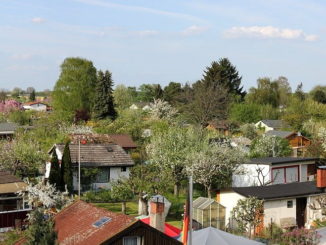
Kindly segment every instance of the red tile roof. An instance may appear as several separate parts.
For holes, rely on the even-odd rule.
[[[111,138],[114,143],[119,145],[124,148],[136,148],[137,146],[132,139],[130,135],[126,134],[109,134],[108,136]]]
[[[58,233],[58,242],[63,245],[74,244],[82,245],[99,244],[107,240],[136,222],[136,220],[126,215],[114,213],[110,211],[100,208],[79,200],[64,209],[55,216],[55,228]],[[111,220],[99,227],[95,227],[93,224],[103,217],[111,218]]]

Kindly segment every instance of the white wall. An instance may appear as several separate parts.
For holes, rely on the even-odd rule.
[[[265,227],[269,225],[271,221],[271,217],[273,221],[273,223],[275,223],[279,226],[281,225],[280,220],[280,219],[294,217],[292,218],[296,219],[296,201],[295,197],[294,199],[288,198],[290,199],[276,200],[268,200],[264,202],[264,225]],[[293,203],[293,207],[291,208],[287,208],[287,201],[292,201]]]
[[[37,103],[39,104],[36,104],[30,105],[30,109],[32,110],[41,111],[46,111],[47,107],[45,104]]]
[[[265,129],[265,132],[270,131],[275,129],[273,128],[268,126],[264,123],[261,121],[260,121],[255,124],[256,128],[259,128],[260,127]]]
[[[263,181],[262,176],[261,174],[259,177],[258,179],[258,175],[257,169],[261,169],[262,170],[262,174],[265,176],[264,180],[265,184],[270,181],[270,167],[269,165],[255,164],[242,164],[241,167],[242,169],[239,171],[243,171],[243,174],[237,174],[232,176],[232,186],[235,187],[259,186],[260,186],[259,178],[262,182]]]
[[[245,198],[245,197],[239,194],[232,191],[221,191],[220,196],[220,202],[218,202],[226,208],[225,224],[227,225],[229,222],[229,218],[231,217],[230,213],[235,206],[237,205],[237,201],[241,199]]]

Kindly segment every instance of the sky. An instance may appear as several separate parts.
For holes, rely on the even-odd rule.
[[[158,83],[164,86],[173,81],[182,83],[193,82],[201,78],[204,70],[211,62],[227,56],[242,77],[242,82],[245,89],[255,86],[258,77],[268,77],[275,79],[280,76],[287,77],[293,89],[302,81],[305,92],[317,85],[326,85],[326,0],[204,0],[200,1],[188,0],[167,0],[163,1],[153,0],[47,0],[0,0],[0,88],[11,89],[18,87],[25,89],[31,86],[38,90],[53,89],[60,73],[60,65],[66,57],[81,57],[92,61],[96,69],[109,70],[112,74],[115,84],[124,84],[128,86],[138,86],[144,83]]]

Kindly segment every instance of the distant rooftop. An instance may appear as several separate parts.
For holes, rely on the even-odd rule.
[[[268,131],[264,134],[267,136],[274,136],[278,137],[285,138],[294,133],[295,132],[287,131],[283,131],[271,130],[269,131]]]
[[[247,163],[252,164],[259,164],[274,165],[286,163],[302,162],[311,161],[315,161],[319,160],[319,158],[307,157],[266,157],[262,158],[254,158],[252,159]]]
[[[273,120],[265,119],[260,121],[262,122],[268,126],[274,128],[278,128],[287,127],[288,125],[282,120]]]

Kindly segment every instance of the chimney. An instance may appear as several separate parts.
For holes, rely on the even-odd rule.
[[[319,188],[325,188],[326,186],[326,166],[319,166],[317,170],[317,181],[316,186]]]
[[[164,201],[164,197],[153,197],[150,201],[150,226],[151,226],[162,232],[166,231],[165,230],[165,224],[164,205],[165,207]]]

